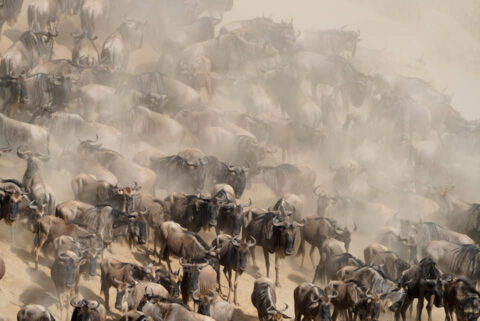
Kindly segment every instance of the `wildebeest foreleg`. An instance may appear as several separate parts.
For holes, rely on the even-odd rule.
[[[315,264],[313,258],[313,254],[316,247],[312,245],[310,250],[309,254],[313,268],[315,268]]]
[[[266,273],[268,279],[269,276],[269,271],[270,267],[269,256],[268,250],[265,248],[263,248],[264,255],[266,267]]]
[[[280,282],[279,275],[280,259],[277,253],[275,255],[275,269],[276,279],[275,283],[276,287],[281,287]]]
[[[417,311],[416,321],[421,321],[421,315],[423,308],[424,303],[424,299],[423,296],[421,296],[418,298],[417,307]]]
[[[402,305],[398,311],[396,311],[395,316],[395,321],[399,321],[401,315],[402,321],[406,321],[406,311],[413,301],[413,298],[407,296],[404,301]]]
[[[250,251],[251,256],[253,265],[256,265],[255,252],[255,246],[254,246],[249,249]]]
[[[238,273],[239,272],[235,271],[234,289],[234,304],[238,306],[239,304],[237,298],[237,292],[238,280],[237,282],[238,278]]]
[[[428,321],[432,321],[431,315],[432,313],[433,305],[433,301],[434,297],[433,295],[429,297],[427,303],[428,301],[426,308],[428,316]]]

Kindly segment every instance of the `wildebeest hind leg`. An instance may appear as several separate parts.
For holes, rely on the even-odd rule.
[[[269,255],[268,251],[264,248],[263,249],[264,255],[266,267],[266,275],[268,279],[269,276],[270,263],[269,260]]]

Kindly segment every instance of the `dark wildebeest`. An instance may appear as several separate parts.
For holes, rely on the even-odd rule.
[[[344,30],[345,26],[340,29],[341,30],[335,29],[313,31],[302,31],[297,40],[298,45],[304,50],[314,52],[328,56],[333,55],[339,55],[346,51],[350,53],[353,58],[356,51],[357,43],[359,40],[360,33],[357,31]]]
[[[279,270],[280,266],[280,259],[293,254],[294,252],[294,245],[296,233],[296,227],[302,227],[303,224],[296,222],[291,223],[285,217],[273,212],[266,212],[266,213],[258,215],[253,214],[253,216],[245,227],[242,239],[245,240],[252,236],[256,241],[256,246],[262,246],[264,254],[267,274],[267,278],[269,274],[270,263],[269,258],[269,253],[275,253],[275,270],[276,278],[275,282],[276,286],[280,286]],[[255,265],[255,246],[250,249],[253,262]]]
[[[380,253],[387,252],[389,249],[385,246],[379,243],[373,243],[364,248],[364,261],[366,265],[370,265],[373,257]]]
[[[80,274],[79,267],[85,263],[86,259],[71,251],[57,253],[53,266],[51,268],[51,278],[54,282],[59,302],[60,312],[62,315],[64,308],[66,312],[67,317],[68,313],[70,300],[73,296],[74,292],[78,295],[78,286]]]
[[[234,236],[239,236],[241,232],[243,216],[244,214],[244,208],[251,206],[252,203],[251,198],[249,204],[237,204],[233,195],[233,202],[229,195],[226,191],[222,189],[213,196],[217,201],[218,210],[216,230],[216,234],[218,235],[222,232]],[[227,186],[231,188],[228,184]]]
[[[169,156],[160,158],[154,157],[151,158],[151,167],[155,172],[157,176],[157,182],[158,186],[170,190],[177,190],[187,192],[200,192],[204,186],[204,171],[203,166],[199,160],[192,161],[184,158],[178,155]]]
[[[255,280],[254,287],[251,297],[251,301],[257,310],[259,321],[280,321],[284,318],[291,318],[282,313],[288,308],[287,303],[284,309],[280,310],[276,308],[276,296],[274,282],[270,279],[263,277]]]
[[[169,217],[174,221],[191,231],[197,233],[202,229],[206,230],[217,225],[217,215],[218,209],[217,200],[215,197],[211,198],[205,198],[201,196],[193,195],[187,195],[179,193],[174,193],[166,197],[164,201],[167,204]]]
[[[330,300],[337,297],[338,293],[327,294],[319,287],[310,283],[304,282],[296,287],[294,291],[295,313],[295,321],[307,320],[318,321],[330,321]]]
[[[2,29],[5,22],[6,22],[11,26],[12,26],[16,23],[17,19],[18,16],[21,10],[23,2],[23,0],[4,0],[1,7],[0,8],[0,38],[1,40]]]
[[[133,264],[121,262],[104,253],[101,265],[101,293],[103,293],[105,297],[105,303],[107,311],[110,311],[109,304],[109,290],[111,286],[117,289],[117,294],[114,307],[120,310],[122,301],[127,288],[127,287],[135,285],[135,281],[150,280],[154,280],[154,272],[151,266],[147,265],[146,267],[140,267]]]
[[[471,283],[464,279],[460,278],[455,278],[446,284],[443,298],[444,308],[447,321],[453,321],[453,313],[455,313],[457,320],[466,321],[475,321],[478,319],[480,312],[480,294]]]
[[[255,239],[251,242],[245,242],[226,234],[222,234],[212,241],[212,247],[216,247],[217,256],[219,260],[219,264],[224,267],[224,274],[228,281],[229,287],[227,301],[230,301],[230,295],[232,287],[232,271],[235,271],[235,277],[233,281],[234,304],[238,305],[237,296],[237,282],[238,276],[242,274],[247,268],[247,260],[249,252],[249,248],[253,247],[256,243]],[[220,274],[218,274],[218,283],[220,286]],[[220,291],[221,294],[221,287],[219,287]]]
[[[17,321],[55,321],[54,317],[44,306],[40,305],[33,304],[29,304],[19,310],[17,314]]]
[[[239,198],[241,197],[245,189],[246,185],[246,173],[248,169],[243,167],[223,162],[219,160],[214,156],[204,156],[201,160],[205,170],[205,176],[206,184],[205,189],[209,190],[213,187],[218,184],[227,184],[233,187],[236,197]]]
[[[383,273],[389,278],[394,281],[398,281],[402,275],[403,272],[411,266],[407,262],[402,259],[395,253],[391,251],[386,251],[384,252],[378,253],[372,257],[368,264],[378,266]]]
[[[78,66],[86,68],[96,67],[99,63],[99,54],[96,46],[94,42],[95,39],[88,38],[85,33],[75,32],[71,33],[72,38],[73,37],[75,44],[72,50],[72,62]]]
[[[206,260],[202,263],[192,263],[186,262],[181,257],[179,262],[183,269],[183,275],[180,288],[182,296],[182,300],[184,304],[188,304],[189,299],[192,298],[195,300],[195,296],[202,297],[207,296],[211,296],[217,286],[217,272]]]
[[[19,39],[12,44],[3,55],[0,64],[0,77],[7,77],[16,78],[28,72],[44,59],[50,60],[53,49],[53,38],[57,36],[56,34],[41,32],[34,32],[26,31],[21,35]]]
[[[398,284],[407,291],[407,296],[400,309],[395,314],[395,319],[399,320],[401,315],[403,321],[406,321],[406,311],[415,298],[418,299],[416,320],[420,321],[424,302],[425,298],[428,303],[426,308],[427,310],[429,321],[431,321],[431,315],[433,304],[438,307],[442,307],[443,303],[442,303],[445,280],[442,280],[440,272],[437,267],[435,262],[429,258],[425,258],[405,271],[404,271]]]
[[[4,219],[6,224],[10,225],[12,246],[14,243],[14,223],[17,219],[19,213],[19,209],[22,199],[28,200],[27,196],[23,189],[23,185],[19,182],[15,180],[12,179],[8,180],[0,180],[0,220]]]
[[[85,299],[79,300],[71,299],[70,304],[74,309],[71,317],[71,321],[106,321],[106,311],[104,306],[97,301],[89,301]]]
[[[305,167],[303,168],[298,167],[291,164],[286,163],[276,166],[259,166],[258,170],[263,182],[279,197],[285,194],[294,192],[297,194],[311,195],[317,175],[310,169]],[[253,177],[256,174],[252,174]]]
[[[46,214],[51,215],[55,214],[55,197],[51,188],[46,183],[40,171],[40,161],[49,161],[49,156],[34,152],[28,151],[21,151],[17,148],[17,155],[18,157],[27,161],[27,167],[23,176],[22,183],[25,189],[29,191],[29,197],[33,202],[34,200],[39,207],[46,205]]]
[[[337,271],[344,267],[349,266],[355,266],[360,267],[365,264],[359,259],[348,253],[342,253],[344,254],[334,255],[328,257],[326,262],[322,262],[322,265],[317,266],[314,277],[313,282],[314,284],[316,280],[324,280],[328,281],[337,279]]]
[[[129,56],[131,52],[142,47],[143,43],[143,30],[146,23],[142,23],[134,20],[127,20],[122,23],[111,35],[106,38],[101,53],[101,63],[111,70],[125,69],[127,67]]]
[[[149,231],[148,235],[152,235],[153,237],[154,254],[156,254],[156,249],[157,243],[159,236],[158,229],[161,223],[163,223],[166,219],[167,212],[167,208],[165,202],[161,200],[155,198],[147,193],[138,193],[134,199],[134,211],[146,211],[146,215]]]
[[[399,310],[406,297],[406,291],[403,289],[398,287],[397,283],[394,282],[389,279],[380,271],[370,266],[363,266],[350,272],[344,281],[354,281],[369,293],[380,296],[382,303],[382,310],[384,311],[388,310],[395,312]]]
[[[305,225],[301,230],[301,241],[297,256],[298,255],[302,254],[302,267],[304,262],[305,252],[305,242],[307,242],[311,245],[310,256],[313,265],[315,265],[313,259],[313,253],[316,247],[321,255],[321,248],[324,241],[330,238],[333,238],[342,242],[345,244],[345,250],[348,252],[351,239],[351,232],[346,228],[338,227],[336,222],[330,219],[321,217],[307,217],[305,220]]]
[[[300,222],[303,218],[302,212],[303,213],[304,202],[302,198],[295,194],[291,193],[287,193],[282,196],[275,204],[273,207],[273,210],[279,210],[284,212],[288,215],[292,215],[293,219]]]
[[[172,221],[165,221],[160,226],[160,243],[161,247],[159,256],[161,260],[166,260],[170,272],[171,270],[169,255],[173,255],[177,257],[182,257],[187,258],[192,262],[204,262],[206,258],[208,260],[216,257],[216,253],[208,245],[198,234],[188,231],[178,224]]]

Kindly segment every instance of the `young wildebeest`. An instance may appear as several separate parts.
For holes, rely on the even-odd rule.
[[[338,294],[334,290],[334,294],[327,294],[319,287],[310,283],[302,283],[294,289],[295,313],[295,321],[307,320],[322,321],[326,321],[330,320],[330,299],[336,298]]]
[[[250,248],[256,245],[256,241],[252,236],[253,242],[245,242],[226,234],[222,234],[212,241],[212,247],[216,248],[217,255],[220,265],[224,266],[224,274],[228,281],[229,287],[227,301],[229,301],[232,287],[232,271],[235,271],[234,288],[234,304],[238,305],[237,296],[237,282],[238,276],[242,274],[247,268],[247,260]],[[218,275],[219,290],[221,294],[220,278],[220,274]]]
[[[218,274],[214,267],[213,267],[206,261],[202,263],[191,263],[185,262],[182,257],[179,262],[183,269],[183,276],[181,284],[182,301],[186,306],[191,296],[193,299],[193,293],[197,293],[197,295],[202,297],[211,295],[217,286],[217,279]]]
[[[192,296],[195,302],[198,306],[197,312],[203,315],[212,317],[215,321],[231,321],[233,314],[233,307],[229,302],[221,300],[214,302],[213,301],[215,297],[215,293],[213,292],[209,295],[198,295],[195,291]]]
[[[338,227],[335,221],[326,218],[318,217],[307,217],[304,226],[301,230],[301,240],[297,255],[302,255],[302,267],[304,262],[305,252],[305,241],[311,245],[311,249],[309,254],[313,265],[314,265],[313,254],[316,247],[320,253],[323,242],[329,238],[333,238],[344,243],[346,251],[348,252],[351,239],[351,232],[346,228],[342,228]]]
[[[107,311],[110,311],[109,304],[109,290],[111,286],[117,289],[117,294],[115,304],[115,308],[119,310],[121,309],[122,299],[128,287],[134,285],[136,281],[149,280],[153,280],[154,278],[153,271],[150,266],[144,267],[140,267],[130,263],[121,262],[104,253],[101,265],[101,293],[103,293],[105,297],[105,303]]]
[[[41,207],[47,204],[46,214],[53,214],[55,211],[55,197],[51,188],[46,183],[40,171],[40,161],[49,161],[49,156],[34,152],[28,151],[21,152],[19,148],[17,150],[17,156],[22,159],[27,160],[27,167],[23,177],[22,184],[25,189],[29,191],[29,196],[30,200],[35,201],[38,207]]]
[[[71,299],[70,304],[74,309],[72,314],[71,321],[105,321],[106,317],[106,311],[104,306],[97,301],[89,301],[85,299],[79,300]]]
[[[288,305],[286,304],[284,309],[280,310],[276,309],[276,298],[275,287],[273,281],[267,278],[263,277],[255,280],[254,287],[251,297],[252,304],[254,305],[257,310],[259,321],[268,321],[272,320],[279,321],[283,320],[283,318],[291,318],[282,313],[288,308]]]
[[[256,240],[256,245],[262,247],[265,259],[267,277],[269,277],[269,267],[270,269],[269,253],[275,253],[275,266],[276,278],[275,282],[276,286],[280,286],[279,271],[280,259],[293,254],[294,250],[294,244],[296,233],[296,227],[301,227],[304,225],[297,222],[290,223],[277,213],[269,212],[262,214],[255,214],[253,210],[249,211],[250,221],[244,230],[244,234],[242,238],[245,240],[250,236]],[[255,265],[255,248],[253,245],[250,249],[253,262]]]
[[[18,311],[17,316],[17,321],[55,321],[55,319],[51,313],[43,306],[34,304],[29,304]]]

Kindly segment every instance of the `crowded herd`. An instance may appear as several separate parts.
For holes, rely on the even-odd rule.
[[[45,265],[56,290],[56,310],[28,301],[18,312],[17,321],[90,320],[216,321],[245,320],[244,309],[254,307],[260,320],[405,320],[416,299],[416,310],[409,318],[420,321],[424,305],[429,319],[476,321],[480,315],[480,247],[480,204],[469,203],[469,186],[477,185],[479,123],[465,120],[451,105],[451,98],[424,80],[395,73],[371,72],[365,66],[375,65],[361,45],[360,32],[347,27],[322,30],[296,30],[293,21],[261,17],[232,21],[225,18],[235,5],[233,0],[0,0],[0,31],[5,22],[20,33],[7,33],[12,43],[0,57],[0,218],[8,225],[10,248],[19,247],[27,234],[31,253],[27,261],[35,270]],[[287,276],[288,263],[305,272],[292,293],[281,286]],[[99,297],[81,297],[78,286],[88,279],[98,283]],[[142,256],[138,261],[125,260],[112,249],[114,243]],[[10,270],[9,261],[0,259],[0,279]],[[257,267],[256,248],[261,248],[266,270]],[[253,283],[239,285],[245,274],[256,275]],[[24,13],[28,22],[23,31],[17,18]],[[69,56],[57,58],[61,47]],[[293,296],[293,308],[283,301]],[[148,51],[156,58],[144,58]]]

